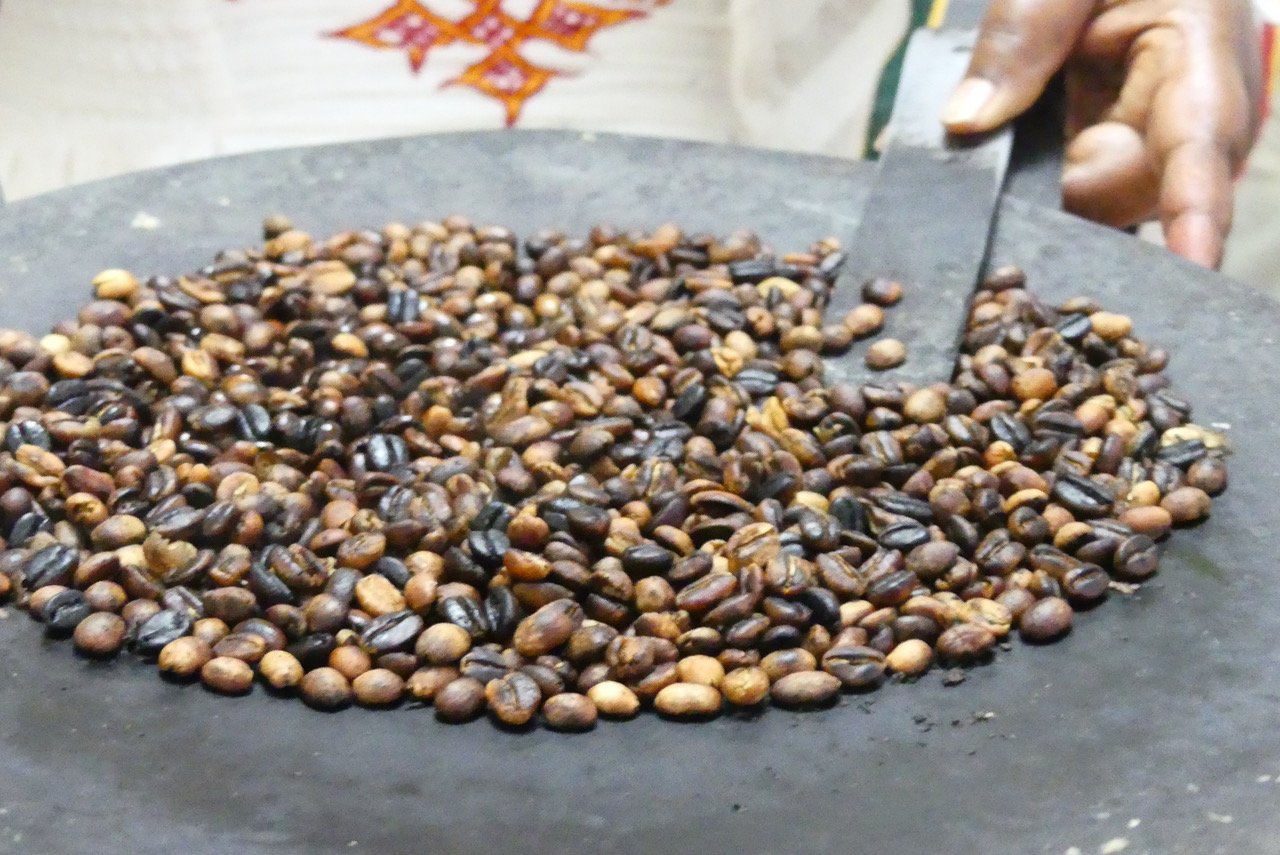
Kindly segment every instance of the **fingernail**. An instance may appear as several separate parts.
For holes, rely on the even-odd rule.
[[[984,105],[989,101],[995,90],[994,86],[990,81],[980,78],[967,78],[956,87],[944,108],[941,117],[945,125],[966,125],[973,122]]]

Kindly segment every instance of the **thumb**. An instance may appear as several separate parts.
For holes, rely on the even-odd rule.
[[[965,79],[957,87],[943,110],[942,121],[949,131],[963,134],[989,131],[1011,120],[1034,104],[1049,81],[1069,56],[1095,9],[1098,0],[993,0],[987,10]]]

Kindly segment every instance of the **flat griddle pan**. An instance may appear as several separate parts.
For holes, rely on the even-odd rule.
[[[87,663],[12,608],[0,625],[0,853],[62,853],[821,853],[1092,853],[1118,837],[1130,841],[1125,853],[1275,853],[1280,845],[1280,627],[1274,535],[1280,519],[1280,398],[1280,305],[1128,237],[1013,198],[1002,202],[991,264],[1023,264],[1036,291],[1055,299],[1085,292],[1134,317],[1139,334],[1171,347],[1174,387],[1195,403],[1200,422],[1231,424],[1233,484],[1205,526],[1176,534],[1159,576],[1133,597],[1119,596],[1077,619],[1075,633],[1051,648],[1014,647],[949,689],[935,670],[916,685],[892,685],[817,713],[765,712],[753,718],[680,725],[649,715],[582,735],[503,731],[486,722],[446,727],[424,708],[322,714],[262,692],[232,700],[160,680],[150,665]],[[40,331],[77,310],[97,269],[119,265],[146,274],[195,269],[221,248],[255,242],[263,214],[284,211],[313,233],[466,212],[479,221],[582,230],[601,220],[648,227],[666,221],[722,232],[747,225],[781,248],[802,248],[819,236],[850,233],[870,171],[860,163],[655,140],[523,132],[450,135],[243,156],[130,176],[17,202],[0,211],[0,324]]]

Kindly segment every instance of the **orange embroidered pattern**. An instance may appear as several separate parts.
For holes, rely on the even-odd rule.
[[[665,5],[671,0],[656,0],[630,4],[630,8],[613,8],[578,0],[540,0],[526,19],[515,18],[503,9],[501,0],[475,0],[472,12],[455,21],[433,11],[425,0],[398,0],[372,18],[329,35],[349,39],[372,48],[404,51],[414,74],[422,70],[432,49],[457,43],[483,47],[487,54],[446,85],[465,85],[504,104],[507,126],[515,125],[526,102],[564,72],[534,64],[523,56],[520,49],[531,40],[544,40],[572,52],[585,52],[592,37],[600,30],[646,16],[648,8]]]

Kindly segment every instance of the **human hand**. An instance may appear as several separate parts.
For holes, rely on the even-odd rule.
[[[1264,87],[1259,35],[1250,0],[992,0],[966,78],[953,93],[941,117],[951,133],[972,133],[992,130],[1030,108],[1057,71],[1065,70],[1067,103],[1064,201],[1068,210],[1106,224],[1126,226],[1159,216],[1169,249],[1208,268],[1218,266],[1231,224],[1234,183],[1257,136]]]

